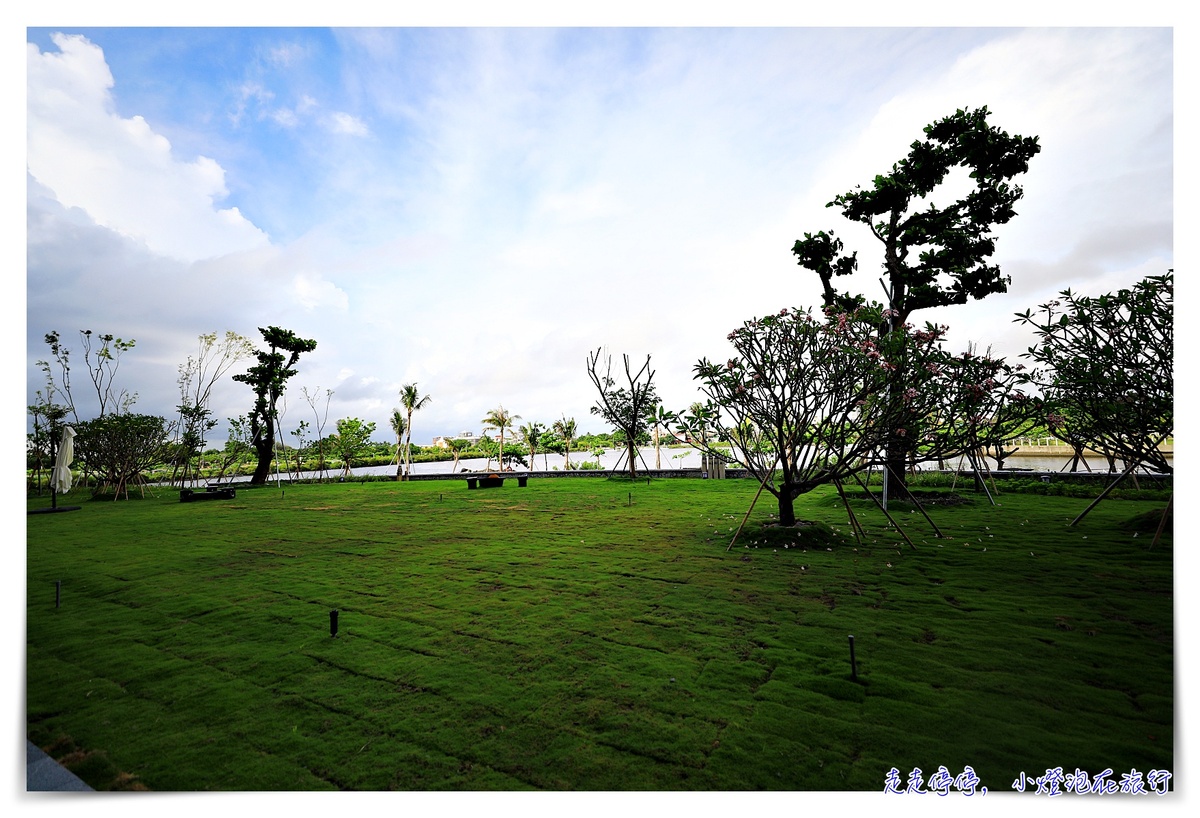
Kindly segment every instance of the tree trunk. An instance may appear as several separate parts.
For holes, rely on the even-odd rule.
[[[409,413],[406,429],[403,463],[403,479],[407,480],[410,473],[411,447],[411,413]]]
[[[632,438],[627,438],[627,454],[629,462],[630,473],[631,479],[636,479],[635,446]]]
[[[275,431],[273,415],[268,415],[260,428],[260,435],[253,441],[258,460],[255,470],[250,481],[251,485],[265,485],[269,476],[270,467],[274,452],[274,439]]]
[[[796,519],[794,509],[794,499],[789,491],[782,487],[777,495],[779,516],[779,522],[782,527],[790,527],[795,525]]]
[[[268,480],[271,462],[273,458],[273,446],[269,445],[266,447],[256,447],[256,451],[258,459],[255,470],[250,481],[251,485],[265,485]]]

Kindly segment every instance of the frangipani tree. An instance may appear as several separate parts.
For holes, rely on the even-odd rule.
[[[173,431],[173,425],[161,417],[130,413],[110,413],[76,424],[75,454],[97,478],[94,494],[99,495],[111,490],[115,498],[127,498],[130,485],[138,485],[144,494],[144,473],[161,461],[161,453]]]
[[[905,324],[896,332],[879,338],[876,331],[884,310],[877,305],[857,307],[852,313],[781,310],[778,314],[748,321],[728,335],[736,354],[722,364],[703,359],[693,369],[708,404],[684,414],[682,430],[699,449],[728,460],[728,452],[715,446],[699,429],[712,428],[718,440],[729,444],[737,460],[777,498],[780,525],[795,525],[794,499],[818,486],[848,479],[871,464],[881,463],[888,436],[910,437],[942,450],[964,443],[946,427],[955,388],[953,359],[940,348],[944,328],[928,326],[918,331]],[[920,387],[908,387],[896,402],[887,398],[890,377],[902,360],[921,372]]]
[[[994,357],[989,350],[981,355],[970,348],[954,359],[954,377],[949,391],[948,422],[950,426],[937,456],[939,460],[960,453],[980,452],[996,460],[998,469],[1004,469],[1004,460],[1017,450],[1006,448],[1014,438],[1021,437],[1044,422],[1045,414],[1043,400],[1027,393],[1028,377],[1022,364],[1011,365],[1003,358]]]
[[[1148,277],[1130,288],[1095,297],[1082,296],[1067,290],[1060,293],[1060,299],[1041,305],[1037,314],[1030,311],[1017,314],[1017,322],[1031,325],[1039,341],[1024,354],[1041,367],[1029,379],[1042,389],[1048,407],[1051,426],[1071,426],[1065,433],[1094,448],[1120,458],[1130,470],[1140,465],[1167,474],[1173,468],[1157,447],[1173,433],[1173,270],[1164,275]]]

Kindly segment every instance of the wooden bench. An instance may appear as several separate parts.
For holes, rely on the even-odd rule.
[[[497,474],[490,474],[486,476],[466,478],[468,489],[502,487],[504,482],[505,478]],[[524,487],[527,485],[528,475],[517,475],[518,487]]]

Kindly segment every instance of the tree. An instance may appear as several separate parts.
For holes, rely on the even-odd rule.
[[[501,451],[498,443],[489,436],[485,435],[477,442],[476,447],[485,455],[486,459],[485,470],[490,470],[490,465],[491,461],[495,456],[497,459]]]
[[[1028,161],[1041,150],[1036,137],[1012,136],[988,124],[989,109],[961,110],[924,128],[925,139],[912,142],[909,154],[884,175],[877,175],[868,189],[857,188],[834,198],[826,207],[838,206],[846,218],[866,225],[883,246],[888,311],[878,330],[882,336],[907,323],[912,312],[957,304],[1006,291],[1010,279],[989,261],[995,250],[994,227],[1009,222],[1024,191],[1010,180],[1028,170]],[[843,243],[831,232],[820,231],[795,242],[793,249],[800,265],[818,274],[822,285],[825,306],[849,312],[864,303],[864,298],[837,291],[832,280],[857,270],[857,254],[842,255]],[[956,167],[966,171],[973,187],[966,195],[940,207],[931,201]],[[888,442],[888,469],[901,481],[912,450],[911,441],[893,434]],[[888,385],[887,395],[896,404],[905,390],[908,370],[902,358]]]
[[[653,408],[659,403],[653,384],[654,370],[650,369],[651,359],[648,354],[644,364],[634,373],[628,354],[623,356],[624,363],[625,385],[618,386],[612,372],[612,355],[605,355],[603,373],[599,370],[602,348],[588,355],[587,372],[600,396],[599,401],[590,410],[623,433],[631,478],[636,479],[636,451],[638,443],[647,433],[652,420]]]
[[[136,342],[132,339],[125,341],[110,334],[99,334],[95,337],[101,343],[94,351],[92,346],[93,338],[92,330],[80,330],[85,364],[97,396],[100,415],[104,415],[110,408],[116,411],[127,411],[137,397],[136,393],[131,395],[125,390],[116,390],[114,384],[121,356],[135,346]]]
[[[343,472],[345,476],[350,476],[352,467],[367,451],[371,444],[370,439],[377,425],[373,422],[365,422],[357,418],[348,418],[336,421],[336,434],[332,436],[330,442],[336,454],[343,461]]]
[[[543,454],[543,470],[549,470],[548,457],[550,453],[561,454],[565,451],[562,441],[554,432],[551,427],[544,429],[539,441],[539,449]]]
[[[1045,421],[1045,411],[1042,399],[1026,394],[1024,388],[1029,384],[1022,364],[1012,365],[1003,359],[992,356],[990,348],[984,354],[977,354],[970,346],[957,362],[953,393],[958,399],[951,421],[965,427],[958,430],[969,450],[981,450],[995,459],[998,470],[1003,470],[1005,460],[1017,450],[1005,448],[1013,439],[1026,435]]]
[[[1040,306],[1037,315],[1028,310],[1017,314],[1017,322],[1031,325],[1039,341],[1024,354],[1043,368],[1030,374],[1029,380],[1041,388],[1051,415],[1049,422],[1054,431],[1121,459],[1128,470],[1141,465],[1169,474],[1173,468],[1157,447],[1173,433],[1173,270],[1164,275],[1147,277],[1132,287],[1096,297],[1081,296],[1065,289],[1059,299]]]
[[[278,401],[285,389],[287,380],[296,374],[294,367],[302,353],[313,351],[318,343],[314,340],[300,338],[292,331],[272,326],[259,329],[270,350],[255,352],[258,363],[245,373],[233,376],[233,380],[245,383],[254,389],[256,400],[249,416],[251,440],[259,461],[250,481],[253,486],[266,484],[273,454]]]
[[[253,452],[250,443],[249,420],[245,415],[236,418],[227,418],[227,440],[223,448],[221,464],[215,479],[219,481],[231,467]]]
[[[317,403],[319,396],[319,387],[310,393],[307,387],[302,387],[302,392],[306,401],[314,413],[316,434],[314,439],[318,449],[318,465],[317,470],[321,478],[325,477],[326,468],[325,455],[324,430],[328,417],[329,404],[334,390],[330,389],[325,390],[325,404],[323,412],[318,412]]]
[[[407,422],[400,409],[394,408],[389,419],[389,424],[397,439],[397,446],[395,455],[395,459],[397,463],[397,479],[399,479],[402,473],[403,464],[404,442],[404,435],[407,428]]]
[[[217,425],[209,405],[213,387],[236,363],[253,355],[254,349],[250,341],[237,333],[227,330],[220,341],[216,332],[200,335],[197,352],[178,367],[179,375],[177,381],[180,391],[179,417],[176,426],[180,457],[183,469],[179,484],[185,485],[189,477],[192,460],[200,456],[206,445],[206,434]],[[191,472],[193,480],[196,472]]]
[[[305,452],[307,437],[310,428],[306,421],[300,421],[295,429],[291,434],[297,439],[296,450],[297,451],[295,477],[299,479],[301,472],[302,462]]]
[[[702,450],[715,435],[715,408],[711,402],[708,403],[697,401],[689,405],[688,410],[676,414],[676,419],[687,443],[699,445]]]
[[[512,414],[501,405],[489,412],[481,422],[485,429],[497,429],[500,435],[498,453],[500,466],[500,470],[504,471],[504,440],[505,430],[513,427],[515,421],[522,418],[518,415]]]
[[[665,408],[662,404],[658,404],[654,409],[652,417],[653,423],[653,441],[655,449],[655,469],[661,469],[660,442],[660,430],[669,430],[672,425],[678,421],[678,416],[673,412]]]
[[[78,459],[85,462],[90,470],[96,474],[98,482],[93,494],[99,495],[110,489],[116,498],[127,497],[130,484],[141,484],[143,472],[161,461],[161,453],[172,432],[171,426],[163,417],[126,413],[121,414],[112,413],[76,424],[75,454]]]
[[[462,452],[469,447],[469,441],[461,438],[456,438],[447,442],[452,452],[454,457],[451,469],[453,472],[457,467]]]
[[[542,437],[546,430],[543,424],[534,422],[519,427],[521,438],[529,449],[529,467],[533,469],[534,459]]]
[[[431,401],[431,395],[420,396],[416,383],[404,385],[400,392],[400,398],[406,412],[405,425],[406,433],[403,475],[407,477],[410,473],[411,461],[411,431],[412,425],[411,421],[413,412],[421,409]],[[397,479],[402,475],[398,466]]]
[[[721,365],[702,358],[693,369],[709,405],[682,416],[716,429],[717,440],[729,443],[737,457],[777,500],[780,525],[795,525],[794,499],[822,484],[847,480],[873,462],[891,428],[901,435],[919,436],[919,430],[899,427],[899,417],[936,415],[945,393],[936,389],[906,392],[899,408],[884,395],[897,352],[918,348],[937,355],[936,333],[923,334],[923,345],[876,336],[880,309],[861,306],[852,315],[830,311],[819,319],[809,311],[781,310],[778,314],[748,321],[728,335],[736,354]],[[696,430],[684,426],[690,440],[708,454],[727,460],[729,456]],[[948,383],[939,364],[926,373]]]
[[[98,398],[98,414],[103,415],[111,411],[128,411],[138,396],[115,388],[115,381],[121,356],[137,344],[134,340],[125,341],[110,334],[96,334],[91,330],[79,330],[80,337],[84,352],[85,367]],[[52,400],[55,392],[61,394],[69,411],[77,423],[80,418],[71,389],[70,370],[70,349],[63,344],[57,330],[43,336],[60,373],[56,382],[51,364],[43,359],[36,362],[47,377],[47,398]],[[100,346],[93,349],[94,340],[99,340]]]
[[[555,421],[552,427],[554,433],[562,443],[565,459],[563,468],[567,470],[571,469],[569,457],[572,443],[574,442],[577,432],[577,425],[574,418],[569,419],[564,416],[560,419]]]
[[[46,381],[45,400],[39,402],[48,405],[54,404],[56,394],[61,396],[63,402],[62,406],[73,416],[75,422],[79,422],[80,418],[75,407],[71,390],[70,371],[70,350],[62,343],[58,331],[52,331],[44,336],[45,343],[49,346],[53,360],[58,370],[58,379],[55,378],[54,369],[49,361],[38,359],[37,364],[44,374]]]

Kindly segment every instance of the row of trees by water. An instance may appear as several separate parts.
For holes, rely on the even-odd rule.
[[[900,491],[915,462],[966,457],[977,465],[986,452],[1002,466],[1015,438],[1045,431],[1067,442],[1079,458],[1087,448],[1108,456],[1111,469],[1171,471],[1158,446],[1173,433],[1173,273],[1150,277],[1131,288],[1092,297],[1070,292],[1015,317],[1036,339],[1016,364],[975,348],[953,354],[944,348],[947,325],[911,322],[912,313],[1005,292],[1009,281],[992,261],[995,227],[1013,219],[1023,190],[1013,182],[1040,150],[1036,137],[1012,136],[989,124],[986,107],[934,121],[891,171],[830,201],[847,219],[866,225],[882,246],[884,303],[837,289],[836,281],[857,270],[858,260],[830,230],[807,233],[792,248],[800,267],[818,276],[824,297],[821,307],[786,308],[744,322],[726,336],[734,351],[725,362],[700,358],[693,370],[703,400],[685,408],[668,409],[656,393],[650,355],[640,365],[626,354],[618,364],[601,348],[587,354],[586,373],[598,398],[591,412],[615,429],[605,448],[621,446],[629,473],[635,477],[642,450],[668,442],[680,439],[722,460],[741,463],[777,498],[782,523],[794,521],[793,500],[817,486],[856,480],[865,469],[880,468]],[[100,490],[123,494],[156,464],[170,467],[172,482],[225,473],[251,457],[253,483],[264,483],[276,471],[324,470],[334,461],[344,470],[388,457],[400,480],[411,476],[413,463],[431,453],[411,444],[414,420],[433,397],[406,383],[389,420],[395,444],[374,443],[375,424],[345,417],[327,429],[330,390],[301,391],[314,419],[299,422],[290,445],[280,427],[280,402],[303,357],[318,343],[272,326],[260,329],[264,349],[233,332],[201,336],[198,352],[179,368],[180,405],[173,419],[131,413],[136,397],[116,388],[118,366],[135,342],[81,331],[85,370],[100,405],[98,418],[80,419],[72,395],[70,352],[55,331],[46,336],[51,358],[39,362],[46,380],[31,409],[30,457],[39,468],[48,462],[61,427],[70,421],[78,434],[78,458]],[[577,438],[575,419],[520,424],[522,417],[499,405],[479,421],[490,435],[468,452],[466,441],[452,441],[445,457],[482,456],[502,470],[554,452],[571,469],[571,453],[590,448]],[[208,403],[214,383],[246,359],[252,365],[232,378],[253,389],[251,411],[228,422],[229,439],[221,451],[207,448],[207,435],[217,424]],[[970,180],[965,194],[935,205],[952,171]]]

